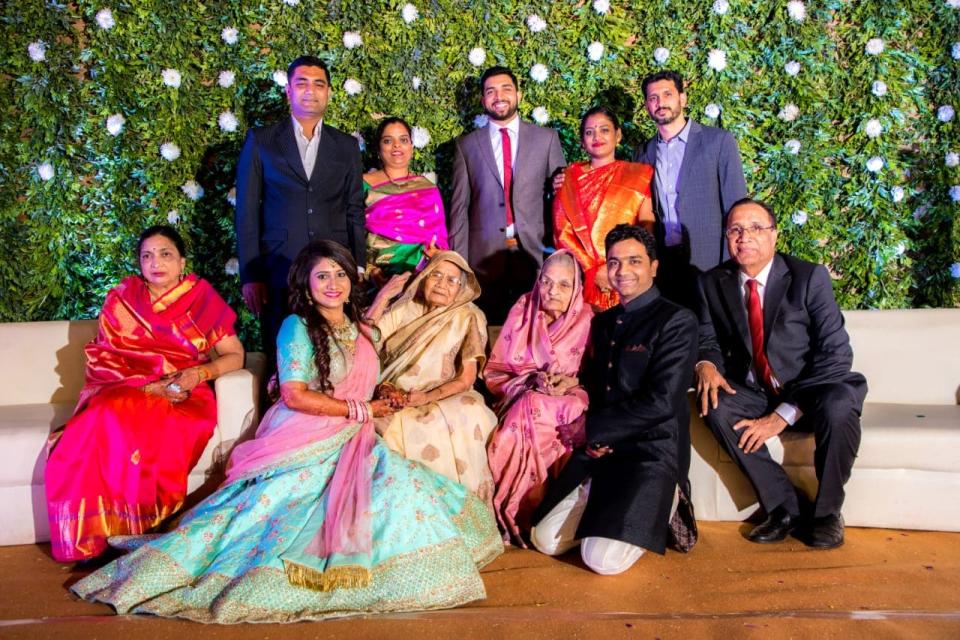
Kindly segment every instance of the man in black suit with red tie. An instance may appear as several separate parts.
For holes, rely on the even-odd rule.
[[[764,442],[787,429],[813,432],[816,440],[815,467],[819,485],[806,544],[816,548],[834,548],[844,543],[844,527],[841,513],[844,491],[860,443],[860,416],[867,388],[865,377],[851,370],[853,353],[826,268],[776,252],[776,218],[767,204],[747,198],[734,203],[729,212],[725,232],[731,260],[699,276],[699,354],[696,368],[700,410],[716,437],[751,480],[768,517],[747,536],[752,542],[765,543],[781,541],[798,526],[800,511],[795,488],[780,465],[771,458]]]
[[[287,313],[287,273],[293,260],[304,246],[314,239],[332,239],[348,247],[359,265],[365,265],[364,207],[361,157],[356,139],[322,122],[330,94],[330,74],[325,62],[313,56],[301,56],[288,66],[286,91],[291,115],[276,124],[250,129],[237,164],[237,203],[235,220],[243,297],[249,309],[260,316],[264,350],[274,355],[276,334]]]

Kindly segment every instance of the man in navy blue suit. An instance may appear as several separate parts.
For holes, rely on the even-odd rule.
[[[653,205],[656,218],[655,228],[661,265],[656,283],[664,296],[692,309],[696,304],[696,278],[699,273],[715,267],[725,259],[723,232],[725,215],[732,204],[748,195],[737,142],[729,131],[702,125],[684,115],[687,99],[680,74],[672,71],[661,71],[648,76],[641,82],[647,111],[657,126],[657,134],[638,147],[633,160],[654,165]]]
[[[325,63],[317,57],[301,56],[288,66],[286,93],[290,107],[290,117],[272,125],[251,129],[248,133],[238,162],[237,177],[237,203],[235,220],[243,297],[249,309],[260,316],[264,350],[271,355],[275,352],[275,338],[287,311],[287,273],[294,258],[309,241],[323,238],[337,241],[349,248],[360,267],[365,264],[364,205],[362,189],[362,168],[359,148],[356,139],[322,122],[330,94],[330,73]]]
[[[868,384],[862,375],[851,371],[853,355],[843,317],[834,297],[831,278],[825,267],[776,252],[776,218],[767,204],[746,198],[731,206],[725,231],[731,260],[699,276],[699,354],[696,369],[701,413],[718,440],[751,480],[768,519],[752,530],[747,538],[758,543],[779,542],[797,527],[800,513],[796,491],[782,467],[770,457],[765,442],[787,429],[811,432],[815,435],[815,469],[819,485],[806,543],[816,548],[834,548],[844,543],[844,527],[841,514],[844,492],[860,442],[860,416]]]

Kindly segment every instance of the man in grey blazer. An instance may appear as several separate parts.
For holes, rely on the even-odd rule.
[[[520,295],[530,290],[543,259],[545,232],[552,228],[545,221],[551,176],[566,164],[556,131],[522,121],[516,111],[522,96],[513,73],[505,67],[496,66],[488,69],[480,76],[481,102],[489,120],[487,125],[456,140],[453,192],[449,214],[450,247],[461,254],[476,273],[483,292],[478,302],[492,324],[502,323],[510,307]]]
[[[358,144],[353,137],[325,124],[323,120],[330,92],[330,75],[324,61],[311,56],[303,56],[290,63],[286,90],[291,115],[272,125],[251,129],[248,133],[238,162],[235,222],[243,297],[248,308],[260,317],[263,346],[266,353],[274,355],[276,334],[287,313],[287,274],[294,257],[313,239],[332,239],[348,247],[359,265],[365,265],[364,203],[362,189],[362,167]]]
[[[702,125],[684,116],[687,100],[681,76],[674,71],[661,71],[648,76],[641,82],[647,111],[657,125],[658,133],[638,147],[633,160],[653,165],[655,173],[653,206],[656,218],[656,233],[661,264],[657,284],[665,296],[690,308],[696,305],[696,279],[699,273],[717,266],[727,257],[723,233],[725,217],[731,205],[747,195],[742,163],[736,141],[731,133],[721,129]]]

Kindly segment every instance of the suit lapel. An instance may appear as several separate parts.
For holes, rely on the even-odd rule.
[[[295,174],[305,183],[307,183],[307,179],[296,142],[294,127],[292,122],[288,116],[285,125],[278,130],[277,135],[277,140],[283,157],[289,166],[291,171]]]
[[[477,141],[480,149],[481,155],[491,172],[494,178],[502,189],[502,183],[499,171],[494,155],[489,129],[486,127],[479,131],[480,135]]]
[[[684,150],[684,155],[678,176],[678,180],[677,189],[679,193],[676,208],[681,224],[683,224],[684,210],[680,203],[686,190],[685,185],[692,166],[695,162],[698,156],[701,144],[701,137],[702,127],[696,122],[691,120],[686,144]]]
[[[773,264],[766,284],[763,303],[765,348],[769,341],[772,328],[785,293],[792,281],[792,276],[780,254],[775,254]]]
[[[532,148],[533,140],[531,128],[534,126],[527,123],[521,120],[519,123],[518,134],[518,145],[516,160],[513,165],[514,184],[519,183],[519,177],[526,174],[525,167],[529,164],[528,160],[534,153]]]
[[[322,125],[320,135],[320,140],[316,150],[316,157],[313,171],[309,179],[310,185],[323,182],[323,175],[329,167],[327,160],[334,157],[334,149],[333,138],[327,129],[327,125]],[[305,178],[305,172],[301,175]]]
[[[752,345],[742,290],[740,286],[739,271],[735,268],[725,268],[720,281],[720,286],[729,315],[733,320],[746,349],[752,356]]]

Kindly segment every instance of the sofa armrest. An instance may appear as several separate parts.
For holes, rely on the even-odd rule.
[[[245,368],[230,372],[221,376],[214,381],[217,402],[218,432],[215,437],[218,441],[219,456],[224,461],[229,452],[238,441],[252,437],[258,424],[260,392],[266,367],[266,359],[263,353],[246,353]]]

